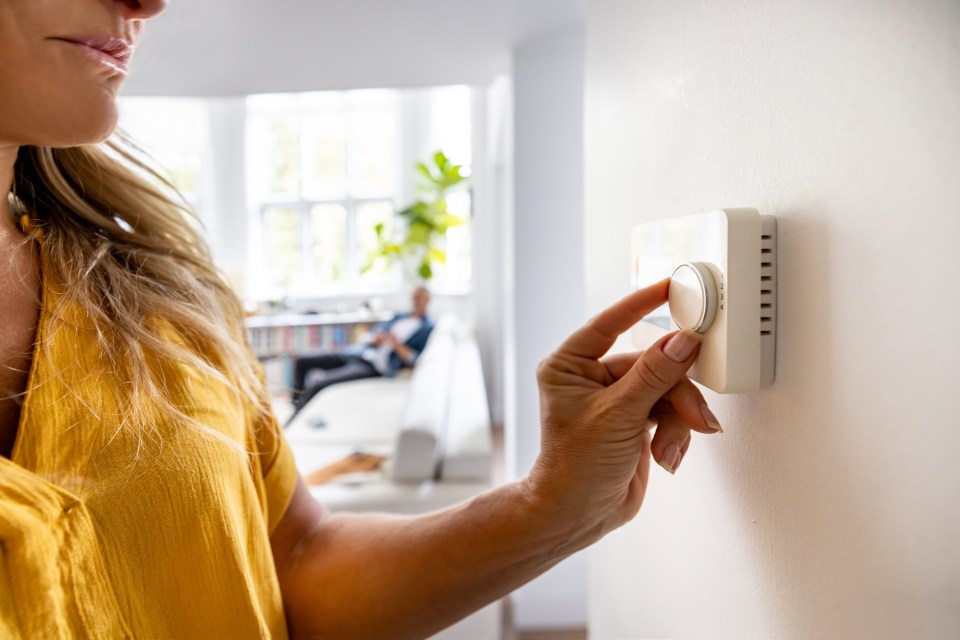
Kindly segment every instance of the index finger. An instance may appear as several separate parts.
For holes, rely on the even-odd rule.
[[[597,359],[606,354],[620,335],[629,329],[646,315],[667,301],[670,279],[666,278],[654,284],[631,293],[595,316],[565,340],[559,348],[558,353],[584,358]]]

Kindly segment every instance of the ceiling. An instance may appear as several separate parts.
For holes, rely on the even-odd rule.
[[[521,43],[548,33],[585,24],[586,0],[173,0],[166,13],[152,21],[124,93],[131,95],[225,96],[261,92],[485,83],[509,69],[511,49]]]

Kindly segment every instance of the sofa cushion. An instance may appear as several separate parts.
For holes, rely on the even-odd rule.
[[[357,450],[390,456],[383,470],[384,480],[405,483],[416,483],[441,478],[447,482],[489,482],[491,463],[491,445],[490,422],[479,350],[471,333],[452,316],[444,316],[438,322],[410,377],[406,379],[374,378],[341,383],[325,389],[314,397],[290,423],[286,432],[302,472],[307,473]]]
[[[424,350],[418,359],[410,381],[408,398],[398,434],[393,458],[389,467],[389,476],[396,482],[416,482],[433,479],[437,476],[448,408],[453,365],[457,347],[458,323],[453,316],[444,316],[437,323]]]
[[[285,431],[288,440],[292,443],[307,443],[317,445],[352,446],[357,449],[364,449],[370,446],[393,445],[400,430],[409,394],[410,379],[370,378],[342,383],[328,387],[311,399],[290,422]]]

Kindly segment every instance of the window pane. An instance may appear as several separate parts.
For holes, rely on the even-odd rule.
[[[379,108],[392,109],[396,107],[398,103],[399,91],[395,89],[363,89],[361,90],[351,90],[343,94],[350,109],[368,108],[370,107]]]
[[[291,93],[276,93],[272,94],[252,94],[247,96],[246,103],[249,109],[253,112],[275,112],[281,110],[288,110],[295,104],[299,94]]]
[[[467,190],[450,192],[447,197],[447,207],[448,212],[461,218],[467,224],[449,228],[445,238],[446,264],[434,264],[438,282],[442,282],[444,286],[453,290],[469,289],[472,275],[471,234],[470,230],[471,204],[471,192]]]
[[[450,86],[430,89],[430,133],[431,149],[441,149],[453,163],[467,166],[471,165],[471,95],[470,88],[466,86]]]
[[[395,111],[382,109],[364,109],[350,112],[350,187],[353,194],[360,197],[392,195],[395,187],[395,169],[397,125]]]
[[[346,118],[343,110],[321,110],[303,116],[303,164],[304,198],[315,200],[341,198],[345,195],[347,184],[347,135]]]
[[[171,181],[190,203],[198,206],[200,193],[201,160],[208,133],[205,108],[202,101],[191,99],[153,98],[123,98],[120,102],[120,126],[160,167],[162,175]]]
[[[299,197],[300,160],[299,155],[299,125],[296,114],[288,113],[281,113],[273,115],[262,115],[251,118],[250,137],[250,155],[251,179],[254,184],[254,190],[259,199],[295,199]]]
[[[471,192],[467,190],[461,190],[459,191],[453,191],[448,194],[446,199],[447,203],[447,209],[450,214],[455,215],[465,220],[469,219],[471,215]]]
[[[444,270],[445,282],[446,286],[452,289],[469,289],[472,275],[472,240],[469,223],[462,226],[450,228],[447,232],[446,243],[447,263]]]
[[[267,275],[267,282],[271,289],[289,290],[299,278],[301,270],[301,227],[299,210],[294,207],[271,207],[264,212],[265,264]]]
[[[311,290],[342,284],[345,278],[347,267],[347,211],[344,206],[336,204],[315,205],[311,211],[311,225],[314,243],[313,254],[313,280]]]
[[[375,227],[379,224],[383,224],[385,237],[391,237],[394,208],[390,201],[366,202],[358,205],[356,211],[359,262],[361,271],[360,279],[363,286],[370,287],[392,283],[395,279],[395,271],[385,259],[377,259],[377,251],[379,244]]]
[[[335,91],[320,91],[318,92],[306,92],[298,94],[300,108],[305,111],[329,109],[343,109],[347,103],[347,98],[351,92]]]

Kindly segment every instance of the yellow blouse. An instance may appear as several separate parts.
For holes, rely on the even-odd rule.
[[[160,423],[140,440],[124,425],[112,390],[125,384],[101,359],[93,324],[79,313],[56,313],[57,293],[45,281],[38,340],[16,442],[10,459],[0,457],[0,638],[286,638],[284,613],[269,541],[292,496],[297,474],[290,451],[274,425],[256,424],[251,408],[242,406],[222,385],[176,362],[155,362],[174,399],[183,409],[246,449],[248,456],[193,430]]]

